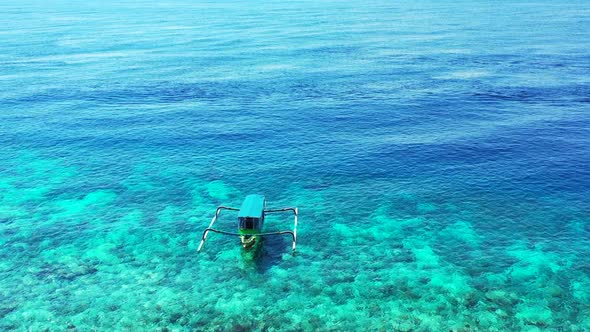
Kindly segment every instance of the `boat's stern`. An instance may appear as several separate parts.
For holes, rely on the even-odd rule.
[[[245,235],[240,235],[240,239],[242,247],[245,249],[249,249],[255,246],[258,241],[259,241],[258,236],[254,235],[253,235],[243,234]]]

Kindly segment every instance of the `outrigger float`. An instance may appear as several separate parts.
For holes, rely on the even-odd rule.
[[[235,208],[223,206],[218,207],[207,229],[204,230],[200,244],[197,251],[200,252],[207,238],[209,232],[213,232],[226,235],[239,236],[244,249],[249,249],[254,247],[256,243],[260,242],[261,237],[265,236],[280,235],[291,235],[292,239],[292,249],[294,253],[296,247],[298,215],[298,209],[295,207],[291,207],[276,209],[266,209],[266,203],[264,195],[247,195],[240,208]],[[262,232],[265,215],[271,213],[279,213],[282,212],[294,212],[294,226],[292,231]],[[236,233],[214,229],[213,226],[222,210],[238,211],[238,232]]]

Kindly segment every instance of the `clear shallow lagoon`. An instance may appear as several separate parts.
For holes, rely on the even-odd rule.
[[[4,1],[0,6],[0,196],[0,330],[199,330],[338,331],[547,330],[586,331],[590,329],[590,14],[590,4],[579,0],[561,6],[549,1],[508,2],[356,1],[239,2],[139,1],[89,3]],[[235,239],[212,234],[201,255],[195,248],[217,205],[238,205],[248,193],[264,193],[272,206],[297,205],[300,211],[298,255],[291,256],[289,239],[268,239],[259,260],[244,257]],[[290,226],[288,217],[268,219],[267,230]],[[234,217],[229,214],[218,223],[234,230]]]

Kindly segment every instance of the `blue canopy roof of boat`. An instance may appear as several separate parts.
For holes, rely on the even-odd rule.
[[[262,217],[265,205],[265,197],[262,195],[257,195],[254,194],[246,196],[240,208],[239,212],[238,217],[251,217],[258,218]]]

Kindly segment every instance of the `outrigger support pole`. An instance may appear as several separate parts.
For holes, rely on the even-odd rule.
[[[298,208],[287,207],[289,208],[274,209],[264,210],[264,213],[270,213],[281,212],[292,211],[294,214],[294,227],[292,232],[290,231],[277,232],[276,234],[291,234],[293,239],[293,241],[292,250],[295,251],[296,247],[297,234],[298,216]],[[263,235],[265,234],[260,234]]]
[[[209,231],[212,230],[211,228],[217,219],[218,216],[221,210],[233,210],[237,211],[240,209],[230,207],[220,206],[217,209],[215,214],[210,223],[208,227],[203,234],[202,241],[201,241],[197,251],[200,252],[204,244],[207,237]]]

